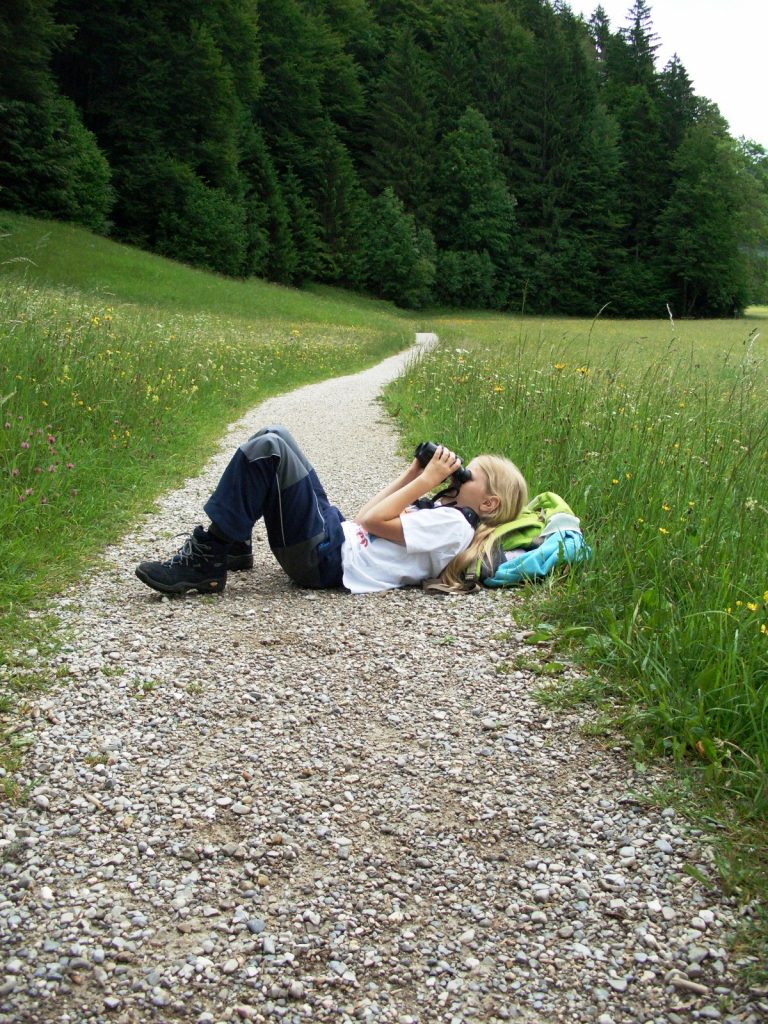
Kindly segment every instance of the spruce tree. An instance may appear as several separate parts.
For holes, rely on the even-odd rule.
[[[677,316],[734,316],[742,312],[749,298],[750,270],[745,242],[752,217],[753,183],[745,178],[743,160],[736,144],[728,135],[723,121],[716,110],[709,110],[688,131],[675,156],[673,167],[675,175],[674,189],[660,219],[661,263],[668,276],[670,305]]]
[[[501,170],[498,146],[487,120],[477,109],[469,107],[461,117],[455,130],[447,135],[438,151],[436,173],[436,209],[433,221],[433,231],[439,248],[466,255],[453,261],[459,275],[464,267],[465,276],[473,278],[472,288],[462,281],[458,290],[466,303],[505,307],[513,287],[518,266],[515,248],[515,201],[508,189]],[[477,282],[477,269],[482,262],[487,278],[480,287]],[[443,301],[456,301],[438,281]]]
[[[390,187],[410,211],[418,211],[424,219],[431,203],[431,183],[435,141],[432,76],[426,53],[416,43],[410,30],[406,29],[395,37],[392,47],[386,56],[375,90],[370,118],[369,149],[365,159],[369,187],[378,193]]]
[[[23,0],[8,0],[0,12],[0,203],[7,207],[41,215],[76,221],[98,231],[107,231],[114,198],[109,164],[92,133],[85,128],[77,108],[60,93],[51,70],[52,58],[56,48],[63,45],[68,32],[55,22],[51,0],[38,0],[34,4]]]

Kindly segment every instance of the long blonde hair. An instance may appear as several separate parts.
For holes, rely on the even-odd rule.
[[[528,499],[528,488],[524,477],[516,465],[505,457],[485,454],[473,459],[473,467],[481,470],[487,480],[489,494],[498,496],[501,502],[494,513],[483,517],[468,548],[453,558],[440,575],[439,582],[447,589],[458,591],[467,589],[464,575],[468,566],[477,561],[491,542],[491,536],[497,525],[517,518]]]

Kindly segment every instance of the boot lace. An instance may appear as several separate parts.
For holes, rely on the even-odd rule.
[[[184,536],[185,538],[184,543],[165,564],[169,566],[176,565],[191,565],[205,558],[209,553],[208,547],[197,540],[193,534],[186,535],[179,534],[175,537]]]

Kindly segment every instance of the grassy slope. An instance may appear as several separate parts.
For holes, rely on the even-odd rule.
[[[7,614],[66,584],[158,494],[202,466],[226,424],[263,398],[310,381],[359,369],[411,344],[417,324],[387,303],[328,289],[297,291],[254,280],[237,281],[210,274],[101,238],[74,226],[0,212],[0,472],[6,485],[0,497],[0,606],[5,644],[11,643],[20,620]]]
[[[27,281],[39,286],[73,289],[97,303],[131,303],[177,313],[201,313],[244,321],[279,320],[334,326],[390,328],[406,320],[390,303],[363,297],[328,288],[301,290],[279,286],[253,278],[243,282],[200,270],[100,237],[72,224],[40,220],[0,211],[0,265],[3,275],[23,273]]]

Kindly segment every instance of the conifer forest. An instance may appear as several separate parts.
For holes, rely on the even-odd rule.
[[[26,0],[4,0],[0,20],[0,207],[75,222],[112,237],[181,261],[237,277],[258,276],[289,285],[322,282],[352,288],[413,308],[434,305],[591,316],[601,309],[621,317],[725,317],[768,298],[768,155],[761,145],[732,136],[714,101],[696,94],[681,58],[659,66],[651,5],[635,0],[623,25],[612,25],[600,6],[587,21],[556,0]]]

